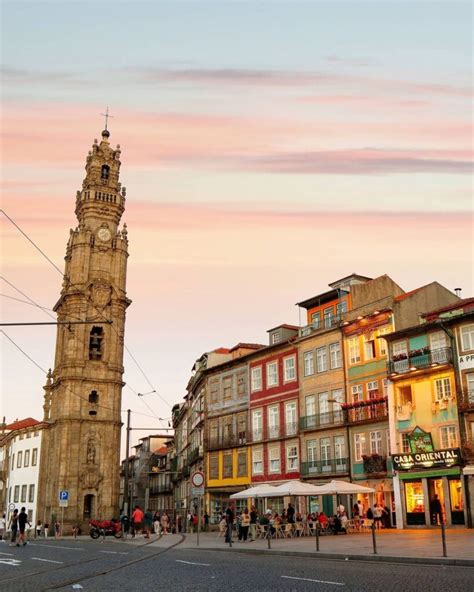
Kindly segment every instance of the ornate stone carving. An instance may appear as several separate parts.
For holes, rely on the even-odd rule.
[[[94,305],[98,307],[103,309],[110,303],[112,290],[111,287],[104,282],[98,282],[93,284],[92,289],[92,298]]]

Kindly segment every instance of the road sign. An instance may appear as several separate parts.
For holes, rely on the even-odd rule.
[[[205,492],[205,488],[203,487],[192,487],[191,492],[193,496],[203,496]]]
[[[15,505],[14,503],[10,503],[8,507],[9,510],[13,510],[15,509]]]
[[[198,471],[194,472],[191,478],[191,480],[193,487],[198,488],[203,488],[204,486],[204,473],[201,471]]]
[[[65,501],[67,502],[69,498],[69,493],[67,490],[63,490],[59,492],[59,500],[61,501]]]

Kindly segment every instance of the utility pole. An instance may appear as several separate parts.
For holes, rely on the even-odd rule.
[[[130,427],[131,419],[131,411],[129,408],[127,411],[127,417],[126,440],[126,458],[124,476],[124,487],[123,500],[124,514],[129,517],[129,457],[130,437],[131,425]]]

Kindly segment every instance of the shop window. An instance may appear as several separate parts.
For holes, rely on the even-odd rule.
[[[449,488],[450,498],[451,514],[452,524],[455,525],[464,524],[464,509],[461,479],[449,479]]]
[[[425,502],[422,483],[421,479],[416,481],[406,481],[405,484],[406,516],[407,525],[426,525],[425,514]]]

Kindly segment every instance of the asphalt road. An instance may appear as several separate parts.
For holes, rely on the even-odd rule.
[[[5,544],[0,546],[0,591],[5,592],[42,592],[48,590],[83,590],[89,592],[144,591],[156,589],[173,592],[204,591],[266,592],[333,591],[339,590],[399,592],[412,591],[458,591],[467,592],[474,591],[474,569],[448,566],[430,566],[342,561],[284,556],[274,556],[180,549],[179,545],[172,549],[94,541],[84,540],[74,541],[42,541],[29,544],[22,548],[10,547]]]

